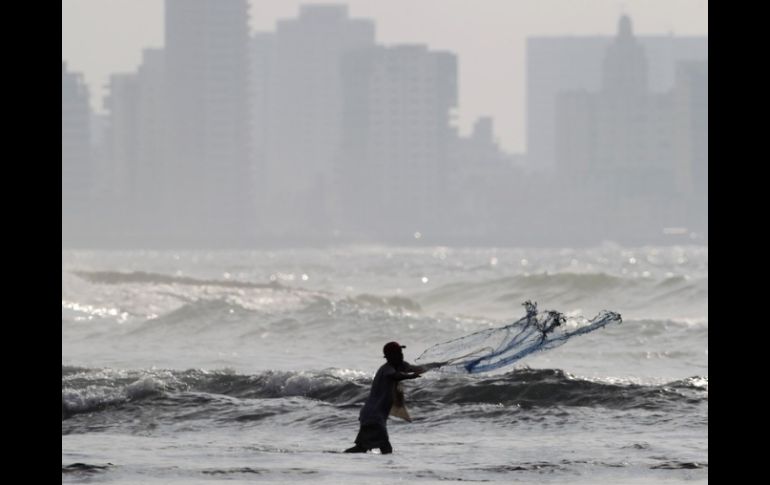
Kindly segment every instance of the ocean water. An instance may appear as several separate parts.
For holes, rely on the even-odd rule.
[[[708,248],[699,246],[626,248],[610,244],[590,249],[557,249],[341,247],[328,249],[256,251],[62,251],[62,481],[66,483],[392,483],[442,483],[454,481],[505,483],[652,484],[708,481]],[[382,344],[394,339],[407,346],[404,357],[410,362],[433,344],[521,319],[525,300],[536,301],[539,308],[590,318],[605,309],[621,313],[623,322],[571,340],[561,347],[529,356],[514,365],[492,373],[468,375],[432,371],[404,385],[413,423],[391,418],[388,427],[394,454],[344,455],[358,431],[357,416],[382,357]]]

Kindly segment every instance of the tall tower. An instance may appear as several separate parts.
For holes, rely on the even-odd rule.
[[[253,39],[254,95],[254,139],[259,150],[255,155],[260,169],[262,203],[267,209],[264,219],[270,230],[279,233],[295,234],[300,231],[322,232],[327,228],[331,202],[327,199],[341,139],[341,118],[344,93],[340,73],[340,63],[345,54],[354,50],[374,46],[374,21],[349,18],[346,5],[303,5],[297,18],[280,20],[274,33],[259,33]]]
[[[619,21],[617,35],[608,48],[603,63],[603,80],[602,87],[604,92],[622,97],[645,95],[649,92],[648,81],[648,65],[644,49],[634,36],[630,17],[623,15]]]
[[[447,150],[452,132],[450,126],[450,112],[457,102],[457,59],[453,53],[430,51],[423,45],[400,45],[392,47],[377,47],[358,51],[347,56],[342,69],[346,95],[343,116],[343,136],[340,177],[340,191],[344,193],[343,205],[348,223],[354,231],[362,231],[365,235],[392,238],[411,237],[413,233],[434,234],[442,225],[442,198],[446,182]]]
[[[167,185],[174,194],[169,238],[172,242],[211,245],[238,245],[245,240],[251,224],[250,213],[249,167],[248,28],[248,0],[166,0],[165,7],[166,84],[168,104],[168,142],[166,154],[169,164]]]
[[[556,141],[557,121],[555,116],[557,100],[561,92],[596,92],[604,86],[623,85],[621,80],[604,79],[605,63],[616,64],[624,62],[622,58],[610,62],[606,55],[609,45],[618,43],[618,36],[564,36],[560,37],[531,37],[527,39],[527,158],[531,168],[540,169],[553,169],[556,162]],[[675,67],[677,62],[687,60],[706,60],[708,56],[708,37],[684,37],[669,35],[633,35],[632,22],[621,19],[619,31],[624,30],[624,39],[633,39],[636,44],[644,47],[644,56],[649,68],[646,76],[650,91],[658,94],[667,92],[673,88],[676,76]],[[637,81],[644,78],[633,74],[628,77]],[[627,59],[632,65],[639,66],[638,60]]]
[[[63,243],[82,238],[90,223],[90,209],[89,205],[93,179],[93,172],[90,153],[90,111],[88,90],[80,74],[68,72],[66,63],[62,62],[62,233]]]

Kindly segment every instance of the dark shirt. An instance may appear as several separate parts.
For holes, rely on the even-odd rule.
[[[379,424],[384,425],[389,415],[394,399],[394,395],[397,382],[394,377],[397,372],[412,372],[412,366],[406,362],[402,362],[396,370],[390,363],[386,363],[379,368],[373,380],[369,397],[361,410],[359,419],[362,424]]]

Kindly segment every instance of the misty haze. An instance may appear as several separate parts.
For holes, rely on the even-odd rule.
[[[635,34],[630,16],[618,18],[616,36],[540,36],[527,38],[526,83],[527,152],[510,154],[499,146],[493,117],[479,117],[468,136],[460,135],[455,120],[458,107],[458,55],[419,44],[384,45],[376,41],[374,19],[352,17],[345,5],[303,5],[295,17],[279,20],[272,31],[250,33],[247,2],[167,1],[165,11],[165,46],[142,51],[141,65],[134,71],[110,76],[100,113],[90,110],[89,85],[62,61],[62,243],[64,247],[231,248],[288,244],[293,246],[380,242],[398,244],[513,246],[591,246],[608,240],[624,244],[707,243],[708,119],[708,38]]]
[[[202,485],[268,483],[568,483],[576,485],[708,483],[708,10],[706,1],[591,0],[350,0],[341,3],[291,0],[62,0],[62,482]]]

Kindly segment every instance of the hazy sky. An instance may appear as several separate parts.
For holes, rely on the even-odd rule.
[[[453,51],[459,57],[459,100],[458,119],[461,132],[467,133],[476,117],[489,115],[494,117],[496,134],[503,147],[510,151],[520,152],[525,150],[526,37],[545,35],[611,35],[615,33],[618,17],[623,13],[630,14],[636,34],[708,35],[708,0],[349,0],[345,2],[299,0],[251,0],[251,27],[258,31],[273,31],[277,19],[296,17],[300,4],[348,4],[350,17],[375,19],[377,41],[386,45],[398,43],[425,43],[433,49]],[[134,71],[139,65],[142,48],[163,46],[163,0],[62,0],[62,58],[73,70],[83,72],[92,94],[94,107],[100,110],[106,81],[110,73]]]

